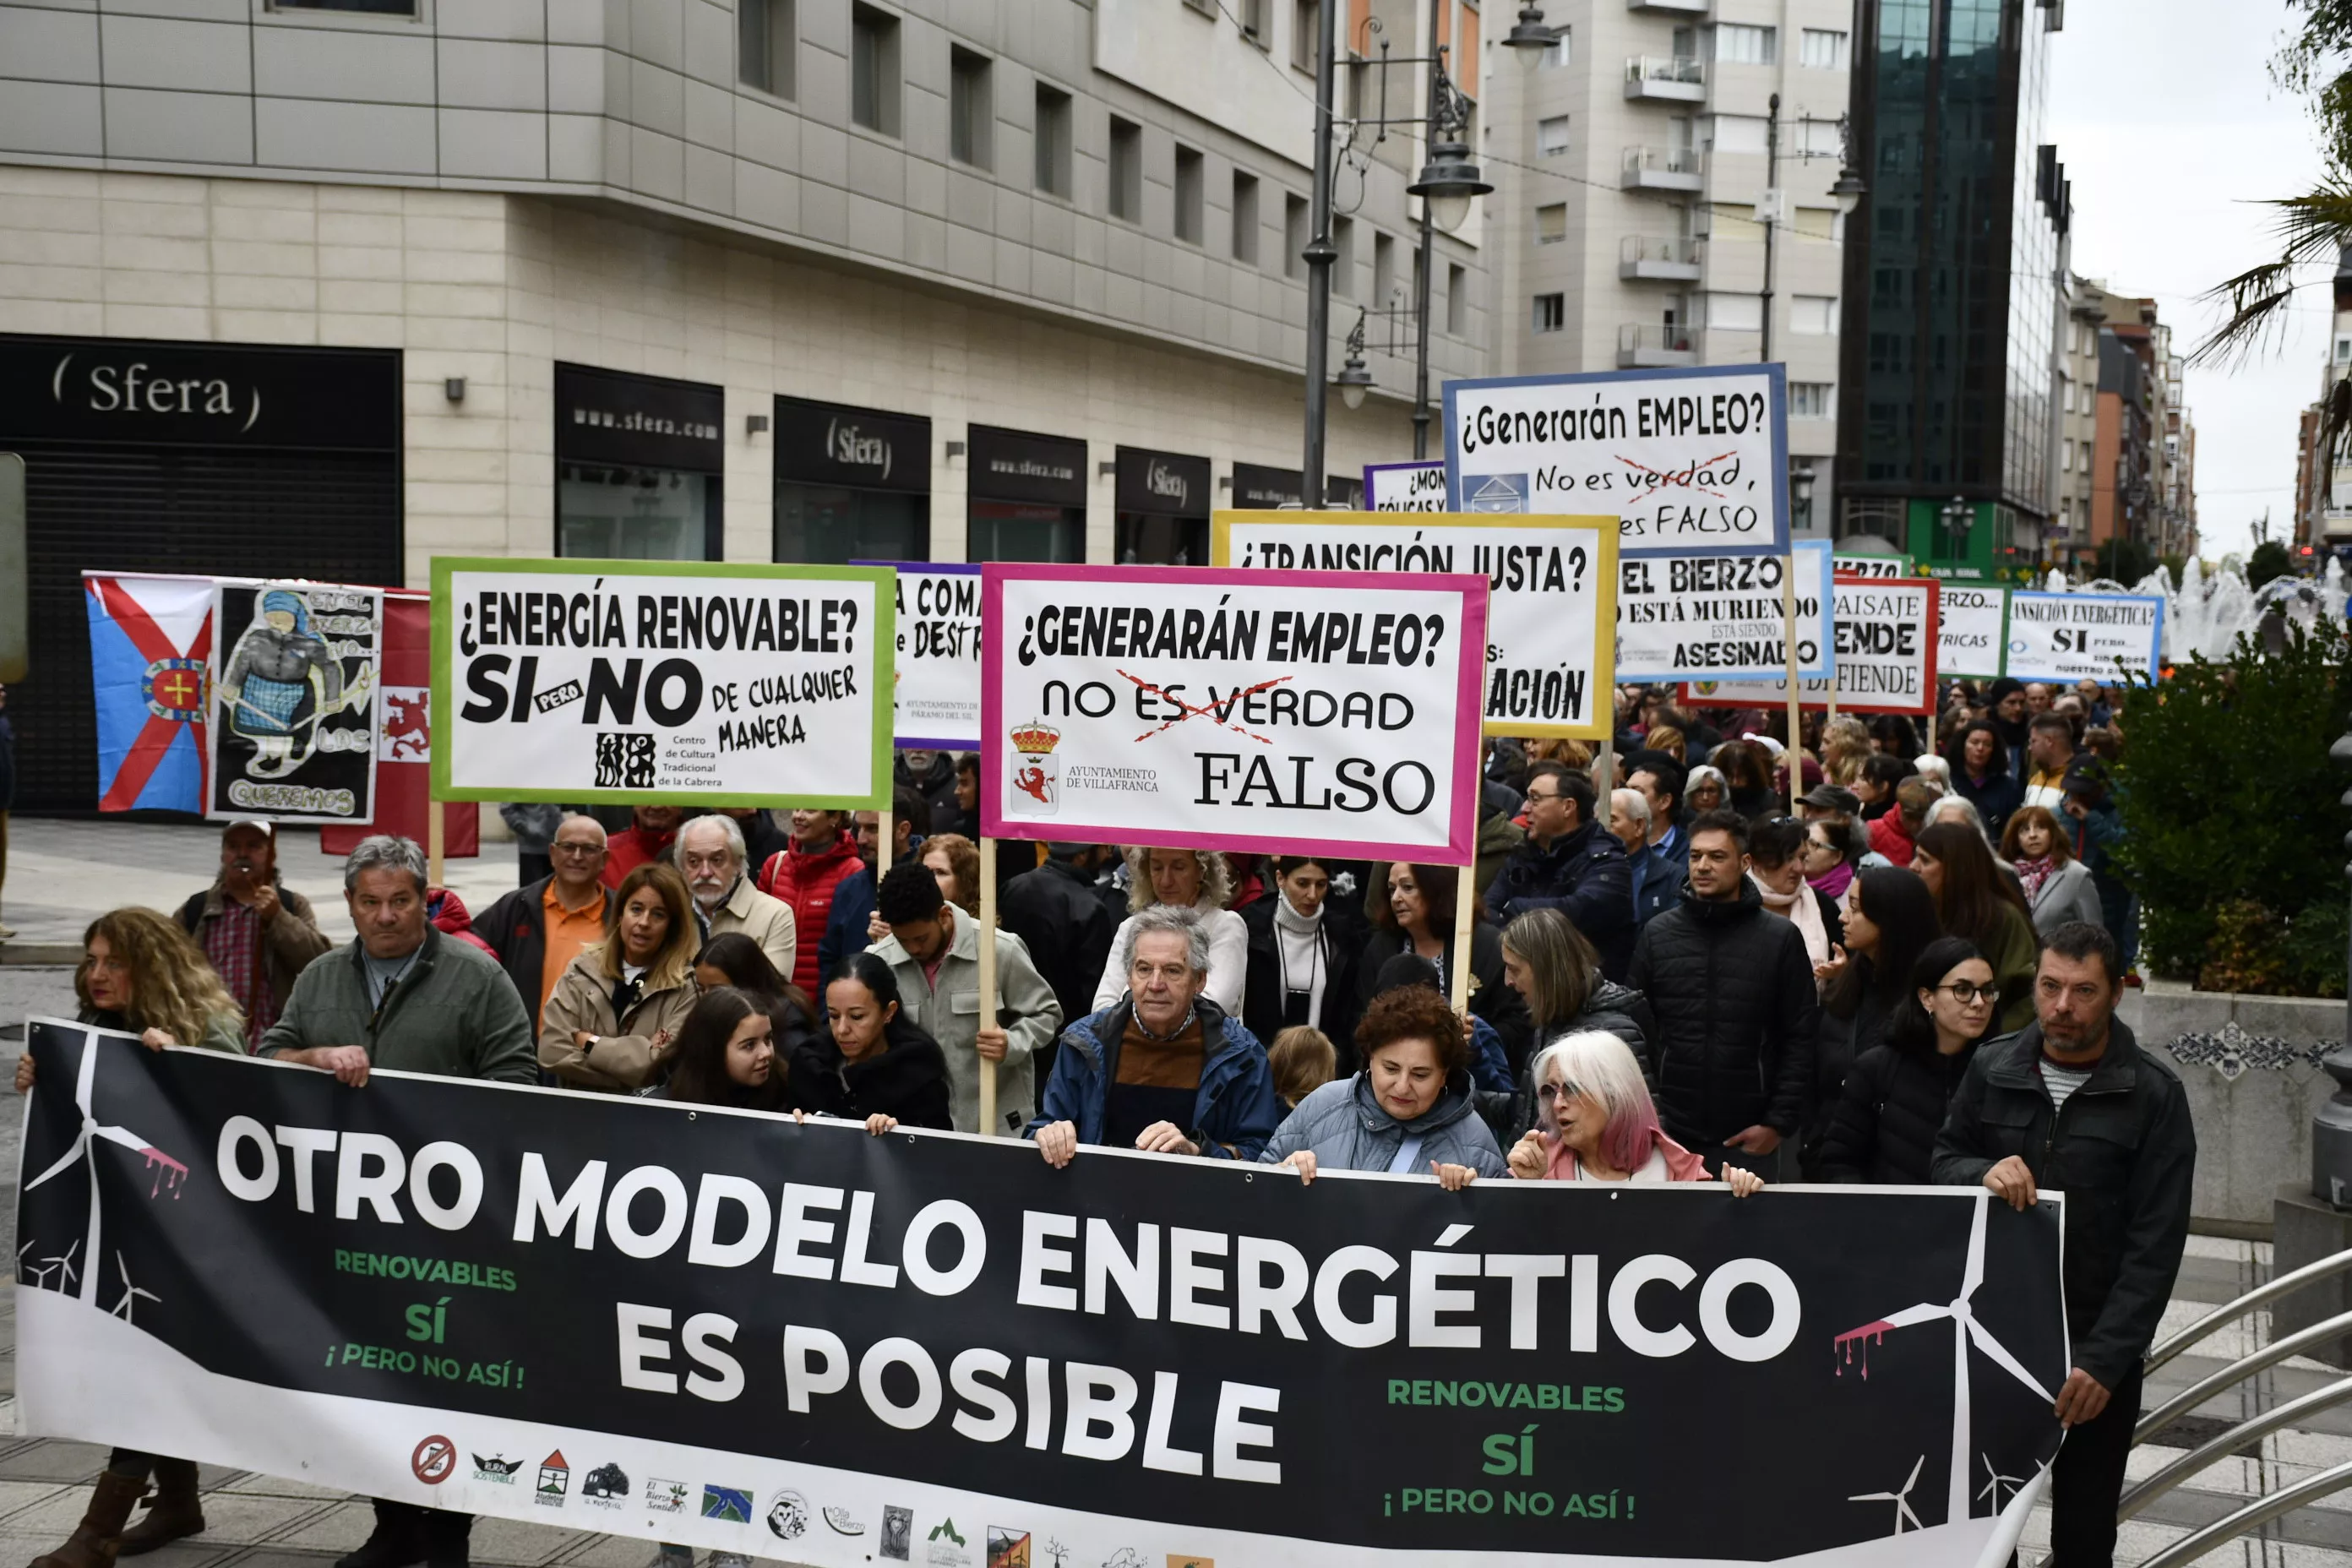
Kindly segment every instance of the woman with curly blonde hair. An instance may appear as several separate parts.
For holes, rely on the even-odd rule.
[[[977,919],[981,884],[978,847],[972,840],[960,834],[945,833],[929,836],[920,846],[919,858],[939,880],[944,898]]]
[[[1241,916],[1224,907],[1233,891],[1230,868],[1223,853],[1182,848],[1129,847],[1122,854],[1130,877],[1129,919],[1119,925],[1094,999],[1096,1012],[1112,1005],[1126,994],[1133,915],[1157,903],[1198,909],[1210,941],[1210,961],[1203,995],[1237,1019],[1243,1009],[1249,932]]]

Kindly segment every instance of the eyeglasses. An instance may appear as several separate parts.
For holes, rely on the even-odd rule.
[[[1937,991],[1948,991],[1965,1006],[1981,998],[1989,1000],[1996,999],[1998,994],[1997,985],[1991,984],[1979,985],[1970,982],[1957,982],[1937,987]]]
[[[551,844],[550,853],[584,857],[603,853],[604,847],[600,845],[558,842]]]
[[[1538,1098],[1548,1103],[1561,1100],[1571,1100],[1580,1097],[1582,1091],[1580,1087],[1572,1084],[1547,1083],[1539,1086]]]

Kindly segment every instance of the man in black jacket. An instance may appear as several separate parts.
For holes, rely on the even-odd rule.
[[[2057,1397],[2056,1415],[2071,1429],[2053,1467],[2052,1563],[2063,1568],[2110,1563],[2116,1537],[2116,1509],[2141,1401],[2141,1363],[2159,1325],[2185,1247],[2196,1152],[2194,1131],[2181,1082],[2168,1066],[2139,1048],[2129,1028],[2111,1016],[2124,987],[2116,942],[2103,927],[2080,921],[2062,925],[2045,940],[2035,979],[2036,1024],[1980,1047],[1957,1090],[1937,1142],[1932,1175],[1938,1184],[1981,1185],[2022,1212],[2044,1185],[2064,1193],[2067,1208],[2063,1272],[2074,1363]]]
[[[1060,1002],[1066,1020],[1088,1016],[1097,982],[1108,963],[1118,925],[1094,888],[1097,867],[1117,856],[1115,848],[1059,841],[1047,844],[1047,860],[1003,883],[998,911],[1000,926],[1023,939],[1039,972]],[[1052,1047],[1047,1047],[1036,1066],[1039,1079],[1050,1078]]]
[[[1658,1026],[1644,1067],[1655,1085],[1658,1110],[1668,1135],[1712,1162],[1738,1163],[1771,1182],[1792,1180],[1797,1133],[1806,1121],[1820,1017],[1816,989],[1803,935],[1791,921],[1769,915],[1747,871],[1748,822],[1733,811],[1704,813],[1688,826],[1688,878],[1680,904],[1642,926],[1626,983],[1649,999]]]
[[[1635,928],[1632,872],[1623,847],[1596,816],[1597,790],[1589,775],[1547,761],[1530,769],[1525,801],[1528,838],[1511,853],[1487,893],[1487,902],[1504,924],[1517,914],[1550,907],[1565,914],[1599,953],[1604,976],[1622,983],[1633,952]]]

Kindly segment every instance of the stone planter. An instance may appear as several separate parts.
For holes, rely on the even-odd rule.
[[[2200,1232],[2268,1237],[2278,1190],[2283,1184],[2310,1184],[2312,1116],[2336,1091],[2335,1082],[2317,1065],[2322,1057],[2345,1042],[2345,1001],[2197,992],[2184,983],[2151,981],[2143,991],[2128,994],[2118,1013],[2143,1047],[2175,1067],[2188,1093],[2199,1143],[2191,1221]]]

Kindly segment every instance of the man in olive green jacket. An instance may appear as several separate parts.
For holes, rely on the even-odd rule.
[[[346,901],[359,936],[351,946],[320,956],[298,977],[280,1018],[265,1033],[257,1054],[332,1073],[346,1086],[364,1087],[372,1068],[525,1084],[538,1081],[530,1012],[499,963],[479,949],[444,935],[426,920],[425,855],[413,841],[389,835],[363,838],[346,861]],[[337,1568],[404,1568],[422,1561],[431,1568],[466,1568],[472,1516],[377,1499],[375,1529],[365,1544],[338,1561]]]

